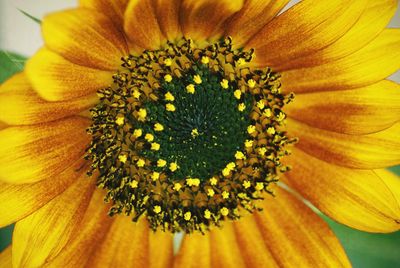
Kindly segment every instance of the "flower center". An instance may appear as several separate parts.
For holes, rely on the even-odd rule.
[[[154,230],[159,228],[173,232],[182,231],[191,232],[195,230],[203,232],[213,225],[219,225],[222,220],[239,218],[243,209],[251,212],[257,208],[253,200],[262,199],[263,192],[269,192],[268,185],[276,181],[279,173],[289,169],[280,163],[280,158],[288,153],[284,146],[294,141],[288,139],[284,131],[285,115],[281,108],[292,99],[293,95],[284,96],[280,91],[279,75],[270,69],[254,70],[250,66],[254,51],[233,50],[230,37],[202,48],[195,45],[191,40],[184,39],[175,44],[169,43],[160,50],[143,52],[140,56],[129,55],[123,58],[122,68],[114,77],[114,84],[98,91],[99,104],[91,110],[93,125],[87,130],[93,139],[87,150],[86,158],[92,161],[90,176],[97,169],[97,185],[107,190],[106,201],[112,201],[111,215],[122,213],[133,216],[134,221],[142,216],[146,217]]]

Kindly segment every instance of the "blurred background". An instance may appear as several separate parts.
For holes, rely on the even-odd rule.
[[[43,44],[40,29],[40,25],[30,18],[22,13],[25,12],[40,20],[47,13],[58,10],[77,6],[77,0],[0,0],[0,84],[11,74],[23,69],[24,58],[28,57],[34,54]],[[342,225],[336,223],[323,216],[328,223],[340,239],[354,266],[363,268],[400,267],[400,232],[389,234],[371,234],[357,231]],[[13,226],[0,229],[0,251],[10,244],[12,235]],[[397,12],[389,27],[400,27],[400,13],[398,9]],[[14,58],[20,59],[11,66],[8,61],[7,53],[15,53]],[[400,71],[389,78],[400,83]],[[400,175],[400,166],[390,169]],[[299,1],[291,1],[288,7],[294,4]]]

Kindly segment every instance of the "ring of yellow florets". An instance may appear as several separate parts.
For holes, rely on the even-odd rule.
[[[107,189],[106,201],[114,202],[109,214],[125,213],[135,220],[144,215],[154,230],[159,228],[173,232],[182,231],[190,232],[197,230],[203,232],[213,225],[219,225],[222,220],[239,218],[241,209],[252,212],[257,208],[253,200],[262,199],[263,192],[270,193],[269,184],[276,181],[279,173],[288,169],[280,163],[281,157],[289,153],[284,147],[293,141],[287,138],[283,130],[285,115],[281,108],[292,99],[293,95],[285,96],[281,94],[279,76],[268,68],[261,70],[253,70],[247,67],[253,56],[253,51],[232,50],[232,40],[229,38],[203,48],[196,47],[192,40],[183,40],[177,44],[168,43],[166,48],[154,51],[146,51],[140,56],[130,56],[123,58],[122,70],[114,76],[114,84],[98,92],[100,103],[91,110],[93,125],[87,130],[93,137],[85,157],[93,162],[89,175],[98,170],[97,186]]]

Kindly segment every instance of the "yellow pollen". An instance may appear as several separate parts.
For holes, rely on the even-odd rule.
[[[285,114],[281,112],[280,112],[277,117],[277,121],[279,121],[279,122],[285,119]]]
[[[193,81],[197,84],[201,84],[202,83],[202,79],[201,79],[200,75],[196,75],[193,77]]]
[[[207,191],[207,195],[211,197],[213,197],[215,193],[216,192],[212,189],[208,189]]]
[[[254,88],[256,84],[256,81],[252,79],[249,79],[247,82],[247,83],[250,88]]]
[[[229,214],[229,209],[225,207],[221,208],[220,211],[221,215],[226,216]]]
[[[227,164],[226,167],[226,168],[230,170],[234,170],[234,169],[236,166],[237,165],[233,162],[231,162]]]
[[[229,87],[229,81],[227,79],[223,79],[220,83],[221,87],[224,89],[228,89]]]
[[[262,147],[258,149],[258,152],[260,156],[264,156],[267,151],[268,150],[264,147]]]
[[[154,171],[151,176],[151,177],[153,181],[157,181],[160,177],[160,173],[158,172],[156,172]]]
[[[167,66],[171,66],[172,64],[172,59],[170,58],[166,58],[164,61],[164,65]]]
[[[199,134],[198,129],[196,128],[192,130],[191,133],[192,137],[194,138],[198,136]]]
[[[260,110],[264,109],[265,105],[264,101],[263,100],[259,100],[261,101],[258,101],[256,105],[257,105],[257,106]]]
[[[171,92],[166,92],[164,96],[166,101],[174,101],[175,99],[175,98]]]
[[[206,219],[210,219],[211,218],[211,214],[210,210],[206,209],[204,212],[204,216]]]
[[[170,74],[166,74],[164,77],[164,80],[167,82],[171,82],[173,78],[172,77]]]
[[[175,191],[179,191],[182,187],[183,186],[179,183],[175,183],[173,188]]]
[[[160,158],[157,162],[157,167],[162,167],[166,166],[167,162],[165,160],[161,159]]]
[[[136,138],[140,138],[138,137],[142,136],[143,132],[142,129],[135,129],[133,133],[133,137],[134,135]]]
[[[222,194],[222,198],[224,199],[228,199],[229,197],[229,193],[227,191],[223,191]]]
[[[166,110],[172,112],[173,112],[177,109],[176,108],[173,104],[169,103],[167,103],[166,106]]]
[[[160,144],[155,142],[154,141],[151,145],[151,150],[158,151],[160,148]]]
[[[245,159],[246,158],[244,154],[242,153],[244,152],[238,151],[235,153],[235,158],[238,160]]]
[[[138,112],[139,120],[144,121],[147,115],[147,113],[146,109],[142,108],[140,108]]]
[[[241,97],[242,92],[238,89],[234,91],[234,95],[236,99],[240,99]]]
[[[264,184],[260,182],[257,182],[255,188],[256,190],[260,191],[264,188]]]
[[[202,56],[201,61],[203,64],[208,64],[210,60],[208,56]]]
[[[210,180],[210,184],[214,186],[217,185],[217,181],[218,182],[216,178],[214,177],[213,176]]]
[[[272,112],[271,109],[266,109],[265,111],[264,109],[263,115],[267,117],[268,118],[272,116]]]
[[[185,180],[187,181],[185,182],[189,185],[187,186],[199,186],[200,184],[200,179],[196,178],[189,178]]]
[[[252,147],[253,146],[253,142],[255,141],[252,140],[246,140],[245,143],[245,147],[248,148]]]
[[[251,134],[255,132],[256,131],[256,127],[254,125],[250,125],[249,127],[248,125],[247,131],[250,135]]]
[[[139,159],[136,164],[138,167],[144,167],[145,165],[145,161],[143,159]]]
[[[191,212],[187,212],[184,214],[184,218],[187,222],[188,221],[191,219]]]
[[[195,86],[192,84],[190,84],[186,86],[186,89],[188,93],[193,94],[195,93]]]
[[[153,211],[157,214],[159,214],[161,211],[161,207],[159,205],[155,205],[157,206],[154,206]]]
[[[172,172],[176,171],[179,167],[177,163],[176,162],[172,162],[171,164],[170,162],[169,168]]]
[[[148,133],[145,135],[145,140],[149,142],[152,142],[154,140],[154,136],[152,134]]]
[[[122,116],[118,116],[115,121],[117,125],[123,125],[125,121],[124,117]]]
[[[240,103],[238,106],[238,110],[241,112],[243,112],[245,110],[246,106],[244,103]]]
[[[229,175],[231,171],[230,169],[226,168],[225,167],[222,171],[222,175],[226,177],[229,176]]]
[[[244,188],[246,188],[246,189],[250,187],[251,185],[252,184],[248,181],[246,179],[243,183]]]
[[[137,188],[138,184],[138,181],[134,180],[130,182],[129,185],[131,188]]]
[[[118,156],[119,161],[123,163],[125,163],[127,160],[127,155],[123,154],[122,154]]]
[[[241,66],[245,64],[245,60],[243,58],[239,58],[236,63],[237,63],[238,66]]]
[[[276,132],[274,127],[270,127],[267,129],[267,133],[271,135],[274,135]]]
[[[140,90],[134,89],[133,93],[132,91],[132,95],[135,99],[139,99],[139,98],[141,95],[142,94],[138,91]]]
[[[154,130],[157,131],[163,131],[164,129],[163,125],[159,123],[156,123],[154,126]]]

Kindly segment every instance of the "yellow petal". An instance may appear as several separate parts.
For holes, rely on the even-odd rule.
[[[91,198],[95,185],[94,180],[86,178],[80,178],[70,187],[66,191],[37,211],[17,223],[14,230],[13,237],[13,264],[17,267],[41,267],[45,264],[46,260],[58,255],[59,252],[66,246],[69,239],[74,236],[80,231],[77,227],[82,219]]]
[[[334,42],[350,29],[360,16],[366,4],[365,0],[350,1],[338,0],[325,1],[313,0],[304,0],[277,17],[268,24],[259,32],[254,37],[245,47],[256,48],[256,56],[255,60],[264,66],[271,66],[277,68],[283,63],[304,55],[310,54],[327,46]]]
[[[126,8],[129,1],[130,0],[79,0],[79,4],[80,6],[93,9],[100,13],[104,14],[108,17],[115,23],[117,27],[121,29],[123,28],[123,24],[124,14]]]
[[[326,223],[301,201],[285,191],[277,188],[275,198],[268,196],[263,202],[262,206],[264,210],[260,213],[255,213],[255,217],[261,234],[261,238],[269,249],[272,255],[280,267],[320,267],[352,267],[345,253],[338,240]]]
[[[162,32],[167,39],[171,41],[175,40],[177,38],[182,36],[181,27],[179,21],[179,13],[182,0],[155,0],[155,7],[158,20]]]
[[[64,247],[57,256],[47,260],[47,265],[44,267],[85,267],[90,257],[94,254],[97,247],[105,237],[114,219],[107,215],[107,211],[109,210],[109,206],[104,203],[105,192],[98,189],[95,190],[89,205],[80,224],[76,229],[75,235],[70,238]]]
[[[93,68],[114,71],[118,69],[121,64],[120,57],[128,55],[128,50],[124,35],[114,24],[109,18],[102,14],[93,10],[84,8],[79,8],[70,10],[52,13],[44,18],[42,24],[42,31],[46,47],[60,55],[66,59],[76,64]]]
[[[61,102],[48,102],[39,97],[32,87],[24,73],[20,73],[15,75],[0,86],[0,120],[10,125],[26,125],[35,124],[52,121],[76,114],[92,106],[98,101],[96,96],[84,98],[80,98],[69,101]]]
[[[210,238],[209,234],[203,235],[198,233],[194,233],[189,235],[185,235],[178,253],[175,257],[174,262],[174,268],[206,268],[211,267],[210,248]]]
[[[29,215],[49,202],[64,191],[78,178],[86,178],[85,170],[81,168],[85,164],[84,160],[78,160],[76,163],[66,166],[66,169],[62,172],[39,182],[28,184],[9,184],[0,182],[0,227],[3,227],[15,222]]]
[[[247,43],[248,40],[259,31],[278,14],[281,9],[286,6],[289,0],[273,1],[275,0],[249,0],[244,4],[242,9],[230,18],[226,26],[226,36],[232,36],[234,41],[235,45],[242,46]]]
[[[400,229],[400,209],[398,201],[393,195],[393,191],[397,190],[397,196],[400,197],[400,186],[390,187],[381,177],[372,170],[351,169],[333,165],[320,160],[305,153],[300,150],[295,149],[292,156],[288,157],[287,162],[292,166],[293,170],[285,174],[286,178],[285,182],[324,213],[333,219],[341,223],[363,231],[374,232],[392,232]],[[400,178],[396,178],[398,185]]]
[[[157,268],[172,267],[173,259],[173,236],[167,232],[162,232],[160,230],[156,232],[150,231],[149,238],[149,256],[148,256],[150,264],[149,267],[153,268]]]
[[[395,165],[400,164],[400,141],[399,137],[400,129],[400,122],[385,130],[371,134],[358,136],[354,135],[342,134],[311,127],[307,125],[288,118],[287,128],[290,135],[299,138],[299,142],[295,145],[309,154],[317,157],[331,163],[352,168],[371,169],[382,168]]]
[[[365,134],[377,132],[392,126],[396,122],[400,121],[400,85],[388,80],[384,80],[372,85],[352,90],[328,91],[303,94],[297,94],[294,102],[287,106],[285,111],[289,116],[307,124],[311,126],[341,133],[354,134]]]
[[[72,163],[76,162],[84,153],[85,148],[89,141],[89,136],[85,133],[85,129],[89,124],[89,120],[76,117],[71,117],[67,119],[39,125],[15,127],[6,128],[0,132],[0,180],[9,183],[30,183],[56,176],[64,170]]]
[[[344,35],[335,42],[327,47],[306,56],[295,59],[285,62],[279,62],[279,70],[297,69],[299,68],[320,65],[324,63],[336,60],[349,55],[365,46],[377,36],[386,26],[395,13],[397,6],[397,0],[378,0],[374,1],[368,1],[366,9],[364,10],[359,19]]]
[[[181,24],[183,33],[186,38],[190,38],[201,41],[217,35],[220,36],[223,32],[223,22],[227,20],[232,15],[243,7],[244,1],[242,0],[222,0],[218,1],[202,0],[183,0],[181,8]]]
[[[124,27],[125,31],[128,36],[129,40],[136,45],[142,48],[147,49],[158,49],[165,40],[165,38],[162,33],[159,25],[157,19],[154,4],[153,6],[152,0],[130,0],[125,12],[125,18]]]
[[[386,29],[375,39],[363,48],[348,56],[338,60],[312,67],[293,70],[282,73],[282,84],[288,89],[297,93],[304,92],[347,89],[364,86],[375,83],[385,78],[395,72],[400,68],[400,29]]]
[[[5,268],[12,268],[12,248],[13,247],[9,246],[1,252],[0,253],[0,267]]]
[[[113,72],[102,71],[74,64],[70,62],[53,52],[45,48],[43,48],[32,57],[26,64],[26,73],[34,88],[40,96],[49,101],[63,101],[86,96],[93,94],[98,90],[111,85],[112,81]]]

